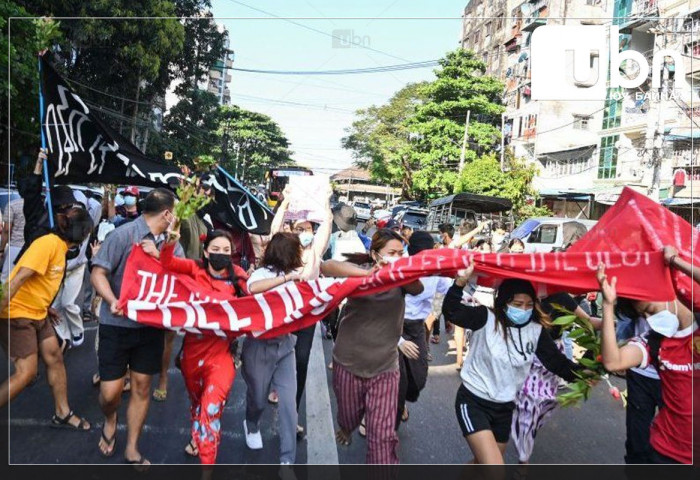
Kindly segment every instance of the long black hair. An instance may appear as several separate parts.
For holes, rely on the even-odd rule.
[[[214,239],[223,237],[230,241],[232,253],[235,248],[232,237],[227,231],[219,229],[208,231],[206,238],[203,245],[203,249],[205,252],[209,245]],[[237,296],[240,297],[245,296],[245,292],[241,288],[238,283],[239,279],[235,272],[232,262],[227,266],[227,278],[233,286]],[[209,273],[208,267],[210,262],[208,260],[203,254],[201,259],[196,261],[198,265]]]
[[[507,279],[502,282],[497,291],[494,301],[494,306],[493,310],[496,320],[496,330],[502,329],[504,338],[507,338],[507,327],[513,325],[506,314],[507,304],[513,301],[516,294],[525,294],[531,297],[534,305],[531,320],[540,324],[545,328],[551,328],[551,320],[548,314],[543,311],[535,290],[531,282],[520,279]]]

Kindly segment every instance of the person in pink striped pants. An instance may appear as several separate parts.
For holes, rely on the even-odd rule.
[[[342,445],[350,445],[352,433],[365,418],[368,450],[366,460],[368,464],[398,464],[398,438],[395,429],[399,382],[398,345],[402,332],[406,293],[417,295],[424,289],[420,280],[403,287],[393,289],[374,295],[349,298],[341,316],[337,339],[333,351],[333,385],[338,407],[338,424],[337,441]],[[374,268],[386,266],[401,258],[404,250],[403,239],[398,233],[387,229],[381,229],[374,234],[369,254],[346,255],[349,261],[360,265],[373,264]]]

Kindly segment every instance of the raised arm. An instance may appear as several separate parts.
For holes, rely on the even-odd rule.
[[[485,326],[488,318],[488,309],[484,306],[469,306],[462,303],[463,290],[472,274],[475,267],[472,262],[467,269],[459,272],[452,287],[450,287],[445,296],[443,303],[443,312],[446,320],[458,326],[473,330],[477,330]]]
[[[463,236],[460,236],[459,239],[454,242],[454,248],[461,248],[465,244],[472,240],[474,236],[481,232],[486,226],[486,222],[480,222],[477,227]]]
[[[601,264],[598,268],[597,276],[603,296],[603,310],[601,334],[601,350],[602,362],[605,368],[609,371],[620,371],[639,366],[642,364],[644,355],[641,349],[634,345],[627,345],[620,348],[617,343],[615,328],[614,311],[614,307],[617,296],[615,287],[616,287],[617,278],[613,277],[609,283],[605,274],[605,267]]]
[[[330,205],[330,199],[332,194],[332,190],[329,185],[328,191],[328,195],[325,202],[325,210],[326,216],[323,222],[319,227],[316,233],[313,245],[313,247],[318,257],[322,257],[325,253],[328,247],[333,223],[333,214]]]
[[[289,206],[289,200],[290,188],[288,184],[283,191],[283,199],[280,203],[276,213],[271,224],[270,236],[272,236],[276,233],[281,232],[284,222],[284,218]]]
[[[697,283],[700,283],[700,269],[695,267],[690,263],[684,260],[679,256],[676,248],[672,246],[664,246],[664,257],[666,264],[673,268],[677,269],[689,276]]]

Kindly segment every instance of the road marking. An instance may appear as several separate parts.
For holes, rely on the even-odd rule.
[[[338,453],[335,440],[334,428],[323,347],[323,340],[320,322],[316,326],[310,357],[306,387],[307,464],[325,464],[338,465]],[[336,467],[333,472],[324,469],[323,478],[339,478],[339,472]]]
[[[183,438],[183,442],[187,441],[191,434],[190,428],[174,428],[155,426],[147,424],[143,426],[142,433],[152,433],[159,436],[166,436],[179,435]],[[53,424],[48,420],[28,419],[22,419],[12,418],[8,424],[12,427],[35,427],[48,428]],[[229,430],[221,429],[221,436],[224,437],[238,440],[242,440],[244,436],[240,429],[232,429]],[[124,423],[120,423],[116,426],[118,431],[126,431],[127,427]],[[92,429],[100,428],[102,422],[92,424]]]

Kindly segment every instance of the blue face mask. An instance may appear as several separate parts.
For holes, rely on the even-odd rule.
[[[516,325],[523,325],[530,321],[532,314],[533,309],[522,309],[508,305],[506,312],[507,317]]]
[[[124,196],[124,204],[127,206],[132,206],[136,205],[137,202],[135,201],[137,200],[135,196],[127,195],[129,196]]]
[[[301,245],[305,248],[309,246],[312,242],[314,238],[314,234],[310,232],[305,231],[299,234],[299,238]]]

